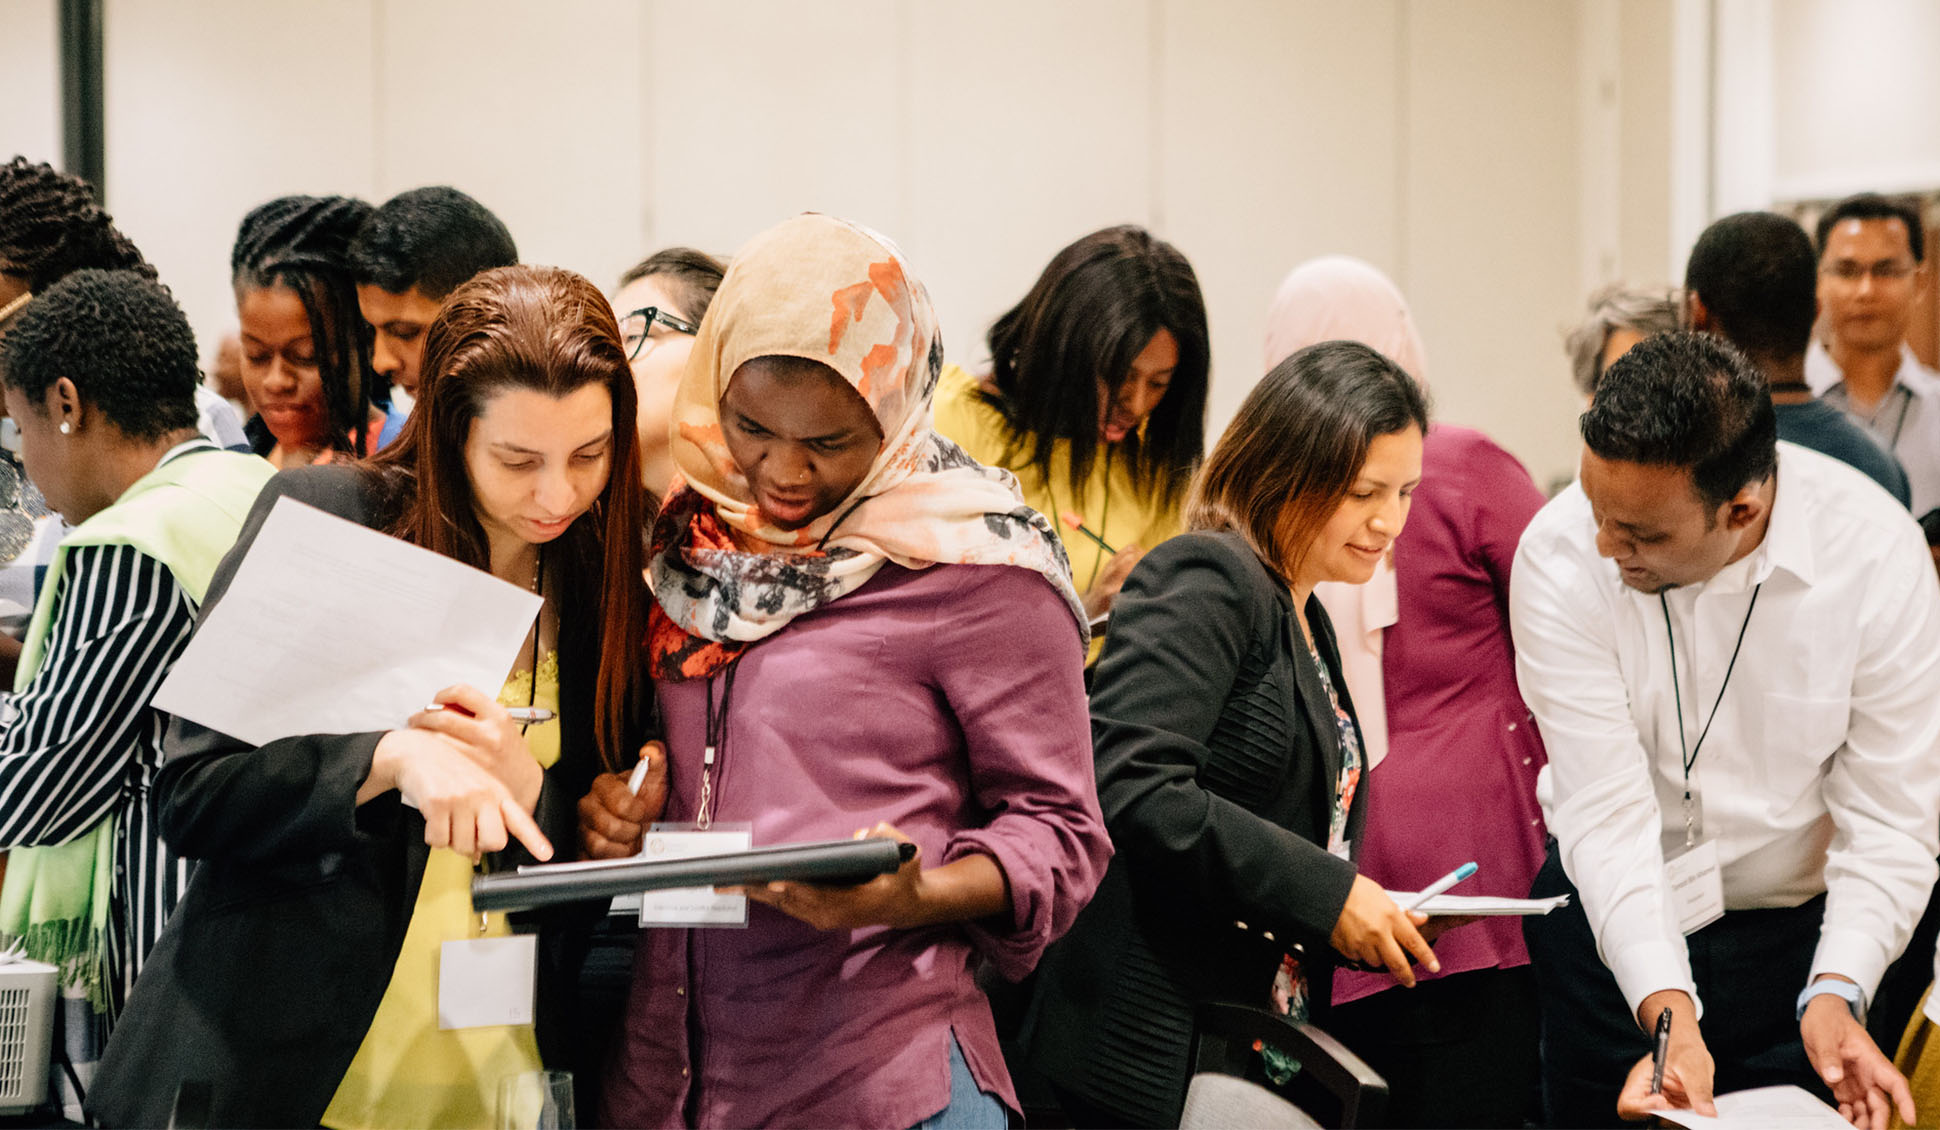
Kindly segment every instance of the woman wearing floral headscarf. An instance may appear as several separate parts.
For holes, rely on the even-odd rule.
[[[987,1003],[971,977],[973,953],[1017,979],[1090,897],[1110,852],[1096,801],[1082,675],[1085,624],[1055,532],[1022,502],[1010,474],[978,465],[929,427],[942,351],[928,297],[893,247],[871,232],[829,217],[805,214],[762,235],[738,255],[705,319],[675,402],[672,449],[681,476],[652,535],[650,577],[658,600],[648,637],[672,765],[664,819],[699,824],[750,822],[756,846],[869,834],[914,840],[921,853],[898,872],[850,889],[781,882],[750,890],[747,929],[649,929],[641,942],[621,1045],[607,1080],[605,1121],[619,1126],[710,1125],[1003,1126],[1016,1106]],[[636,852],[649,813],[609,774],[582,805],[582,840],[592,856]]]

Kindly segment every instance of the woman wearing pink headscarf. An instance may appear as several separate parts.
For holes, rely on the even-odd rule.
[[[1346,678],[1360,717],[1370,770],[1368,819],[1356,857],[1361,872],[1392,890],[1418,890],[1469,859],[1481,868],[1457,893],[1523,897],[1543,860],[1545,831],[1533,788],[1545,751],[1517,688],[1507,609],[1511,560],[1523,528],[1545,501],[1523,466],[1478,431],[1436,423],[1425,437],[1422,478],[1405,533],[1368,585],[1322,584],[1316,590],[1338,630]],[[1537,1070],[1538,1013],[1519,919],[1498,917],[1446,935],[1436,944],[1442,972],[1425,974],[1413,991],[1397,991],[1394,978],[1342,970],[1336,977],[1330,1030],[1390,1081],[1392,1126],[1522,1126],[1531,1109]],[[1423,350],[1406,302],[1389,278],[1361,260],[1336,256],[1309,261],[1286,276],[1269,310],[1265,363],[1269,368],[1300,348],[1325,340],[1358,340],[1424,380]]]

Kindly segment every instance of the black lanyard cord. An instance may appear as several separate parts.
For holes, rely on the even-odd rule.
[[[1904,395],[1900,411],[1897,418],[1893,434],[1887,445],[1889,452],[1896,449],[1906,418],[1914,399],[1912,391],[1904,386],[1900,386],[1900,390]]]
[[[1677,724],[1687,800],[1689,799],[1689,778],[1710,728],[1714,722],[1739,656],[1752,614],[1763,583],[1755,586],[1730,659],[1710,716],[1705,722],[1695,746],[1687,746],[1683,721],[1680,683],[1677,670],[1675,640],[1666,596],[1660,592],[1660,606],[1663,613],[1669,649]]]
[[[714,694],[715,678],[709,677],[706,687],[706,743],[704,749],[701,779],[701,790],[694,823],[704,830],[712,824],[711,807],[714,771],[719,751],[724,743],[732,690],[739,660],[738,655],[723,671],[720,680],[722,687],[718,711]]]

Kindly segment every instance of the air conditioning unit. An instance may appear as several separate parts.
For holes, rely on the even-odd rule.
[[[53,965],[23,960],[0,961],[0,1115],[24,1113],[40,1106],[45,1101],[49,1079],[51,1041],[57,995],[57,970]]]

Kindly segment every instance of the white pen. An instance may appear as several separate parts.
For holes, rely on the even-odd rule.
[[[1477,864],[1472,861],[1464,864],[1437,880],[1424,889],[1405,910],[1415,912],[1432,899],[1444,893],[1458,883],[1476,874],[1479,869]]]
[[[631,774],[628,781],[628,792],[636,795],[643,784],[650,769],[651,755],[643,752],[639,762]]]
[[[554,712],[545,708],[526,708],[512,707],[507,709],[507,714],[513,722],[524,724],[534,724],[550,721],[556,717]],[[456,704],[431,703],[423,708],[427,712],[449,711],[471,717],[472,713],[463,707]]]

